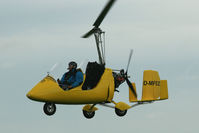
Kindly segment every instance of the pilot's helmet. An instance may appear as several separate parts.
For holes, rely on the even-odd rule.
[[[77,67],[77,63],[73,61],[72,61],[70,62],[69,62],[68,66],[72,66],[72,68],[76,69]]]

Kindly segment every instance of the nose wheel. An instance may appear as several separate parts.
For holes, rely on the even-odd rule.
[[[90,119],[94,117],[95,113],[95,111],[87,111],[83,110],[83,115],[88,119]]]
[[[45,114],[50,116],[54,114],[56,112],[56,108],[55,104],[51,103],[45,103],[43,107],[43,110]]]

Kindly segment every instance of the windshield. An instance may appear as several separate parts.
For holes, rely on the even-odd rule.
[[[68,65],[67,63],[63,61],[64,62],[59,62],[52,64],[47,73],[51,76],[52,76],[56,79],[60,78],[68,71],[67,67],[68,69]],[[88,64],[88,60],[84,59],[86,60],[82,60],[81,62],[77,62],[78,66],[77,64],[77,69],[78,69],[80,68],[85,75],[87,64]],[[69,60],[68,62],[70,62]]]

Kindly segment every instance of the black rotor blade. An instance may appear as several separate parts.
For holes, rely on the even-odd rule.
[[[94,27],[93,29],[92,29],[88,32],[81,37],[83,38],[87,38],[91,36],[96,30]]]
[[[133,49],[130,50],[129,58],[127,66],[126,73],[127,74],[129,66],[133,52]]]
[[[125,79],[129,87],[132,91],[136,98],[137,98],[137,94],[133,86],[129,80],[130,79],[126,78]]]
[[[112,6],[113,4],[116,0],[109,0],[109,1],[104,8],[96,20],[93,25],[94,26],[98,28],[101,23],[105,17]]]

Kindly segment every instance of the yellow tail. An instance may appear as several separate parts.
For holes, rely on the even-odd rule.
[[[160,79],[159,75],[157,71],[149,70],[145,70],[143,76],[143,83],[142,96],[142,100],[140,101],[148,101],[159,100],[168,99],[168,95],[167,80],[160,80]]]
[[[161,83],[161,86],[160,90],[161,88],[160,95],[160,100],[164,100],[168,99],[168,91],[167,80],[161,80],[160,85]]]
[[[160,80],[160,79],[159,75],[157,71],[149,70],[145,70],[143,74],[143,84],[142,93],[142,97],[141,101],[146,101],[163,100],[168,99],[168,93],[167,80]],[[138,101],[136,97],[133,94],[129,88],[129,101],[132,102],[136,102]],[[135,83],[132,83],[135,89]]]

